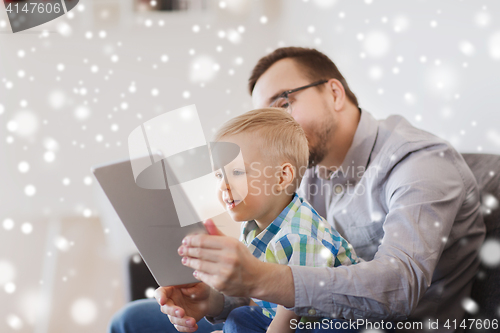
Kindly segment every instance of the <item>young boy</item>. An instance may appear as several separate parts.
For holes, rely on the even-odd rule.
[[[359,260],[352,247],[302,198],[295,193],[299,186],[308,163],[308,143],[304,132],[298,123],[287,112],[277,108],[266,108],[247,112],[226,122],[216,134],[215,140],[219,142],[229,142],[237,144],[241,149],[243,159],[236,159],[222,169],[215,172],[218,182],[218,200],[225,206],[233,220],[244,222],[240,239],[247,246],[254,256],[263,261],[288,265],[302,265],[320,267],[356,264]],[[292,312],[279,305],[259,300],[253,299],[248,306],[237,308],[230,313],[224,325],[224,332],[293,332],[290,320],[295,319],[297,323],[301,319]]]

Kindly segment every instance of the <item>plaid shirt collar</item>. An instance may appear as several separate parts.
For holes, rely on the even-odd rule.
[[[302,203],[296,192],[291,201],[287,206],[267,228],[254,237],[250,244],[247,243],[247,237],[250,233],[254,233],[258,230],[258,226],[254,220],[248,221],[244,223],[242,231],[242,238],[240,239],[249,249],[255,257],[260,258],[264,254],[269,243],[281,228],[282,221],[290,221],[298,210],[302,204]]]

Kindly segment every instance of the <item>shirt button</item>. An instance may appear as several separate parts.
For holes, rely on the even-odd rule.
[[[343,190],[341,185],[336,185],[334,189],[336,194],[340,194]]]
[[[311,309],[308,310],[308,314],[312,316],[316,315],[316,310],[311,308]]]

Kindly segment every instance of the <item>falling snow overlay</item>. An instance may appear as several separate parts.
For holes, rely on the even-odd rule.
[[[104,332],[109,319],[127,300],[127,290],[123,259],[137,251],[91,173],[90,166],[128,157],[127,139],[130,132],[146,120],[187,105],[196,104],[206,139],[226,120],[252,108],[252,100],[247,90],[248,76],[257,60],[277,47],[294,45],[318,48],[334,60],[363,107],[379,119],[399,113],[416,126],[447,140],[461,153],[500,154],[500,2],[496,0],[405,1],[391,0],[207,0],[205,8],[193,0],[190,10],[168,13],[155,9],[161,1],[83,0],[67,14],[27,31],[13,34],[4,5],[0,5],[0,316],[0,332]],[[500,238],[487,238],[480,251],[481,270],[477,278],[487,280],[500,265]],[[500,201],[497,192],[489,191],[481,196],[481,211],[485,217],[499,217]],[[482,311],[478,301],[468,297],[459,303],[472,316]],[[381,212],[371,215],[372,223],[381,222],[385,215]],[[498,180],[498,167],[484,177]],[[143,298],[152,298],[154,289],[143,290]],[[440,221],[429,221],[431,228],[440,228]],[[453,240],[444,237],[443,245]],[[140,263],[138,255],[131,260]],[[496,316],[500,318],[499,303]]]

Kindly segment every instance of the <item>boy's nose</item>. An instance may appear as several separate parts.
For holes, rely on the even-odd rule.
[[[219,187],[221,191],[226,191],[230,190],[229,184],[227,183],[225,178],[223,178],[219,180]]]

